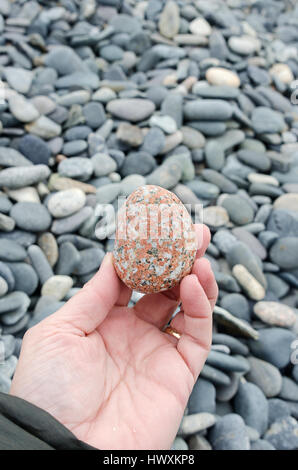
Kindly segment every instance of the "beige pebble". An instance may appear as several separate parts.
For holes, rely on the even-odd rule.
[[[254,312],[258,318],[259,318],[265,323],[272,325],[283,327],[292,327],[295,323],[296,319],[296,315],[292,308],[284,304],[278,302],[268,301],[262,301],[254,304]]]
[[[298,194],[296,193],[289,193],[278,197],[275,201],[273,205],[274,209],[280,209],[291,210],[297,212],[298,212]]]
[[[210,206],[203,209],[203,222],[207,225],[211,227],[216,228],[227,225],[229,221],[229,216],[227,211],[224,207],[216,206]]]
[[[238,264],[233,267],[232,272],[234,277],[235,277],[239,284],[250,298],[254,300],[262,300],[265,296],[265,290],[262,285],[258,282],[246,268],[246,267],[240,264]]]
[[[272,76],[276,76],[280,81],[286,84],[287,84],[291,83],[294,79],[293,73],[292,72],[290,68],[287,64],[279,63],[277,63],[272,66],[269,71]]]
[[[165,143],[165,145],[160,154],[166,154],[180,144],[183,140],[183,136],[182,132],[178,130],[179,131],[174,132],[173,134],[166,136]]]
[[[52,174],[49,180],[48,185],[50,191],[57,191],[64,190],[72,188],[78,188],[82,190],[83,192],[88,193],[96,193],[96,187],[90,184],[84,183],[70,178],[64,177],[62,177],[56,173]]]
[[[220,85],[229,86],[237,88],[240,86],[240,80],[238,76],[235,72],[229,70],[221,67],[211,67],[207,70],[206,74],[206,78],[210,84],[215,85]]]
[[[58,259],[59,254],[58,247],[56,240],[56,239],[53,234],[49,232],[45,232],[39,237],[38,242],[39,247],[41,248],[45,255],[48,260],[48,261],[52,268],[56,263]]]
[[[72,286],[74,282],[70,276],[62,275],[54,275],[47,280],[43,285],[41,289],[41,296],[50,296],[54,297],[58,300],[62,300],[66,295]]]
[[[208,36],[212,33],[212,29],[210,25],[203,17],[200,17],[193,20],[189,23],[189,30],[190,30],[192,34],[199,35]]]
[[[12,199],[18,202],[31,202],[40,203],[40,199],[39,195],[37,191],[34,187],[28,186],[29,187],[25,187],[18,189],[12,190],[8,190],[6,191],[8,196]]]
[[[269,184],[275,186],[279,186],[279,181],[274,177],[270,175],[258,173],[250,173],[247,177],[250,182],[253,183]]]

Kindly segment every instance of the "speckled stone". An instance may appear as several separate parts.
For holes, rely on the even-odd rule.
[[[278,302],[266,301],[255,303],[254,308],[254,313],[265,323],[272,325],[284,327],[289,327],[293,326],[296,320],[296,316],[292,308],[286,305],[284,305]]]
[[[158,186],[148,185],[139,188],[131,194],[118,213],[118,220],[115,244],[113,254],[115,268],[120,278],[132,289],[145,293],[151,293],[166,290],[174,286],[186,275],[190,272],[194,261],[196,252],[195,233],[191,218],[180,200],[172,193]],[[183,223],[183,237],[180,232]]]

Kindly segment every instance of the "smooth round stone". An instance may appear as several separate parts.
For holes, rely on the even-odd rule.
[[[29,296],[33,294],[37,288],[38,282],[38,277],[35,271],[32,266],[26,263],[20,263],[17,262],[13,263],[7,263],[12,272],[15,280],[15,285],[14,290],[24,292]]]
[[[208,167],[213,169],[214,170],[220,170],[223,168],[225,161],[225,157],[224,150],[221,144],[215,140],[210,140],[212,141],[208,141],[205,147],[205,159]]]
[[[247,425],[255,429],[262,435],[266,431],[268,424],[268,418],[269,414],[268,407],[268,403],[265,396],[260,388],[254,384],[248,382],[244,383],[240,382],[238,390],[234,400],[234,408],[237,413],[242,417]]]
[[[280,237],[296,236],[298,228],[298,222],[289,211],[282,209],[274,209],[271,213],[268,220],[267,225],[267,230],[276,233]]]
[[[178,431],[178,435],[182,435],[186,436],[194,434],[198,432],[206,429],[213,426],[216,421],[216,417],[212,414],[205,412],[201,413],[197,413],[185,416],[183,418]]]
[[[104,153],[95,153],[91,158],[91,162],[94,169],[95,176],[99,177],[101,176],[105,176],[117,170],[117,165],[114,159],[110,156]]]
[[[217,421],[209,433],[209,439],[213,450],[249,450],[250,448],[249,436],[248,436],[245,424],[241,416],[234,414],[228,414],[224,416],[217,420]]]
[[[54,275],[47,280],[43,285],[41,289],[41,295],[46,296],[46,295],[54,297],[58,300],[62,300],[73,285],[73,281],[71,277],[64,275]]]
[[[280,299],[282,298],[289,292],[290,288],[289,284],[286,282],[287,278],[288,277],[282,278],[278,275],[272,274],[272,272],[267,272],[265,275],[267,282],[268,289],[268,294],[273,293],[276,297],[276,298]],[[263,268],[267,271],[271,271],[276,272],[280,269],[275,265],[270,263],[266,263]]]
[[[53,277],[53,272],[51,267],[46,256],[39,246],[35,245],[31,245],[28,249],[28,254],[33,267],[38,276],[39,280],[40,280],[41,284],[44,284],[52,275]]]
[[[237,225],[243,225],[248,224],[252,222],[254,218],[254,211],[252,207],[247,200],[240,196],[236,195],[228,195],[222,202],[222,206],[226,209],[232,222],[233,222]]]
[[[245,372],[249,369],[249,365],[245,359],[243,358],[240,360],[236,357],[227,354],[212,350],[209,354],[206,362],[210,365],[224,371],[233,372]]]
[[[31,99],[31,103],[33,104],[40,114],[46,115],[52,113],[56,108],[56,103],[52,100],[46,96],[40,95],[41,96],[36,96]]]
[[[116,94],[111,88],[105,87],[101,87],[100,89],[95,92],[92,96],[92,101],[98,101],[105,104],[112,100],[116,99],[117,95]]]
[[[206,20],[206,19],[202,17],[198,17],[190,22],[189,25],[189,29],[192,34],[197,35],[209,36],[211,34],[212,30],[211,26],[210,25]]]
[[[6,232],[10,232],[14,230],[15,226],[15,221],[10,217],[0,213],[0,231]]]
[[[215,333],[213,334],[212,343],[214,345],[223,345],[227,346],[232,353],[236,354],[245,355],[245,357],[248,353],[248,347],[239,340],[238,339],[223,333]]]
[[[246,268],[245,266],[238,264],[239,265],[234,265],[232,271],[234,276],[240,285],[246,293],[248,297],[254,300],[262,300],[265,296],[265,290],[263,286],[256,280]]]
[[[2,194],[0,194],[0,212],[5,214],[9,213],[10,210],[12,206],[12,203],[6,195]]]
[[[0,276],[0,297],[3,297],[8,291],[8,285],[6,281],[3,277]]]
[[[279,397],[285,400],[295,401],[298,402],[298,386],[294,381],[289,378],[284,376],[283,378],[282,376],[282,386],[280,392]]]
[[[11,189],[23,188],[23,187],[32,185],[40,182],[47,178],[50,174],[50,169],[45,165],[37,165],[33,166],[12,168],[9,168],[1,170],[0,177],[0,187],[5,187]]]
[[[238,284],[232,276],[228,274],[220,272],[215,272],[215,278],[218,285],[219,289],[221,289],[228,292],[240,292],[240,289]]]
[[[191,101],[186,103],[184,107],[184,115],[186,119],[190,121],[194,120],[209,121],[223,121],[227,120],[231,118],[233,113],[233,109],[229,103],[223,100],[197,100]]]
[[[229,47],[234,53],[245,56],[253,54],[258,51],[261,47],[261,45],[260,40],[252,36],[245,35],[243,36],[231,36],[228,41],[228,45]]]
[[[90,273],[98,269],[103,259],[105,254],[103,250],[99,248],[89,248],[84,250],[80,251],[80,261],[76,267],[75,272],[75,274],[82,275]]]
[[[93,172],[93,166],[92,161],[87,158],[77,157],[72,157],[61,161],[58,166],[58,173],[63,176],[70,178],[78,179],[82,181],[87,181],[91,176]]]
[[[125,122],[122,122],[118,127],[116,135],[117,139],[126,144],[133,147],[137,147],[141,145],[143,143],[144,137],[142,132],[140,128],[138,127]]]
[[[155,108],[154,103],[148,100],[144,99],[134,98],[136,99],[119,99],[113,100],[108,103],[106,108],[109,113],[118,118],[126,120],[132,122],[136,122],[141,121],[147,118],[154,112]]]
[[[176,121],[170,116],[153,114],[155,115],[152,115],[149,121],[149,125],[152,127],[156,126],[157,127],[161,129],[166,133],[168,134],[172,134],[176,132],[177,130],[177,126]]]
[[[213,384],[206,380],[200,377],[195,384],[191,394],[187,405],[189,414],[204,412],[215,413],[215,402],[216,390]]]
[[[229,374],[230,380],[231,378],[231,383],[228,385],[217,386],[216,389],[216,396],[217,402],[228,402],[234,397],[237,392],[239,384],[241,373],[232,372]]]
[[[141,151],[142,152],[133,152],[127,155],[123,164],[120,171],[123,176],[127,176],[131,174],[135,174],[137,173],[141,175],[146,175],[152,172],[156,167],[156,162],[154,158],[149,154],[145,152]]]
[[[214,184],[198,180],[193,180],[186,183],[187,187],[188,187],[195,193],[198,198],[209,199],[215,199],[219,194],[219,188],[215,185]]]
[[[270,175],[263,174],[257,173],[249,173],[247,177],[248,181],[252,182],[250,183],[267,184],[275,186],[279,186],[279,183],[277,179]]]
[[[201,148],[204,147],[205,143],[205,138],[202,133],[190,127],[183,126],[182,128],[181,126],[181,131],[183,135],[183,139],[182,143],[192,150],[197,148]]]
[[[85,150],[86,150],[88,146],[87,144],[88,143],[83,140],[72,140],[74,141],[67,142],[64,144],[62,149],[63,155],[70,157],[71,156],[77,155],[81,153]]]
[[[40,116],[38,119],[32,122],[25,125],[25,128],[27,132],[38,136],[43,139],[50,139],[59,136],[61,133],[61,126],[52,120],[45,116]]]
[[[296,319],[296,315],[293,309],[281,303],[268,301],[264,301],[254,304],[254,314],[264,322],[271,325],[284,327],[289,328],[294,325]]]
[[[74,105],[82,105],[89,101],[90,101],[90,92],[85,90],[78,90],[58,97],[57,102],[60,106],[64,106],[66,107]]]
[[[18,148],[20,152],[34,164],[36,165],[43,164],[47,165],[48,164],[51,153],[49,146],[40,138],[36,136],[32,135],[26,135],[20,139],[18,144]]]
[[[292,450],[297,449],[298,445],[298,424],[296,420],[292,417],[286,417],[273,423],[264,436],[266,440],[273,445],[275,449],[280,450]]]
[[[3,167],[25,167],[30,166],[32,165],[30,161],[26,158],[18,151],[16,149],[7,147],[2,147],[1,145],[0,150],[0,165]]]
[[[275,200],[273,205],[274,209],[278,209],[292,211],[298,212],[298,193],[288,193],[290,194],[285,194],[279,197]]]
[[[246,379],[256,385],[262,390],[266,397],[273,397],[279,394],[281,390],[282,384],[282,377],[278,369],[270,363],[254,357],[250,356],[248,359],[250,366],[250,370],[246,375]]]
[[[166,142],[165,136],[162,130],[157,127],[152,127],[145,135],[143,144],[141,148],[141,150],[148,153],[154,157],[160,154],[164,147]]]
[[[206,74],[206,78],[208,82],[212,85],[219,86],[228,86],[238,88],[240,85],[240,80],[238,76],[235,72],[232,71],[221,67],[211,67],[207,70]]]
[[[280,133],[286,129],[286,125],[282,114],[276,111],[266,107],[260,106],[253,110],[251,118],[254,131],[258,134],[269,134]]]
[[[102,104],[97,102],[91,102],[87,104],[86,104],[83,109],[83,114],[87,123],[85,124],[93,129],[97,129],[104,123],[106,119],[105,112],[104,108]]]
[[[264,247],[260,242],[253,234],[246,230],[245,229],[245,228],[238,227],[232,230],[233,235],[235,235],[238,240],[244,243],[250,248],[252,252],[263,260],[267,257],[267,253]]]
[[[83,140],[87,139],[92,130],[89,126],[82,125],[78,125],[71,128],[66,131],[64,135],[64,139],[68,141],[79,140]]]
[[[203,213],[204,217],[204,223],[210,227],[212,229],[216,229],[220,227],[222,227],[228,224],[229,222],[229,216],[227,211],[224,207],[216,206],[210,206],[206,208],[205,208]]]
[[[294,81],[294,77],[292,71],[288,65],[287,64],[279,63],[275,63],[269,70],[270,74],[273,76],[277,77],[279,81],[286,84],[290,84]]]
[[[214,385],[219,386],[226,386],[230,384],[231,382],[229,375],[207,364],[205,364],[201,372],[200,376],[213,383]]]
[[[284,401],[278,398],[273,398],[268,400],[269,410],[269,425],[285,417],[290,416],[290,410],[288,404]]]
[[[34,232],[38,232],[43,231],[48,229],[51,223],[51,217],[48,211],[44,205],[36,203],[28,202],[17,202],[13,207],[10,212],[11,217],[14,219],[18,227],[22,229]]]
[[[66,241],[59,246],[59,259],[56,268],[56,274],[63,275],[71,275],[74,271],[80,261],[81,257],[79,252],[75,246],[70,242]]]
[[[23,188],[12,190],[8,190],[8,194],[10,198],[18,202],[29,202],[40,203],[40,198],[38,192],[35,187],[28,186]]]
[[[66,190],[57,192],[53,194],[49,200],[48,204],[48,208],[53,217],[58,218],[65,217],[75,213],[81,209],[85,204],[86,200],[86,196],[84,192],[80,189],[76,188]]]
[[[290,362],[291,344],[296,337],[293,333],[285,329],[274,327],[276,328],[261,329],[259,332],[259,341],[249,341],[249,346],[252,353],[259,358],[269,362],[274,365],[279,369],[285,367]]]
[[[270,250],[270,259],[282,269],[294,269],[298,268],[298,237],[282,237],[276,241],[273,245]]]
[[[258,152],[249,150],[250,149],[242,149],[244,150],[240,150],[237,154],[238,159],[245,164],[253,167],[261,171],[267,171],[269,170],[271,166],[271,162],[270,160],[265,153]]]
[[[121,192],[123,196],[127,196],[129,195],[136,189],[140,186],[146,185],[146,181],[144,177],[140,175],[136,174],[134,175],[130,175],[124,178],[121,182]]]
[[[10,111],[15,118],[19,121],[24,123],[31,122],[39,118],[39,113],[35,106],[27,100],[21,95],[15,94],[10,97],[8,101],[9,103],[9,107]]]
[[[250,311],[249,304],[246,298],[242,294],[236,293],[232,293],[224,296],[220,301],[220,306],[225,309],[233,315],[240,319],[250,322]]]
[[[180,129],[182,125],[183,121],[183,99],[182,95],[178,93],[171,92],[166,95],[166,96],[164,100],[161,105],[161,113],[164,115],[172,117],[175,121],[177,126],[177,129]]]
[[[51,229],[52,233],[59,235],[66,233],[70,233],[74,232],[93,214],[93,210],[91,207],[85,206],[73,215],[59,219],[54,220]]]
[[[114,183],[110,184],[104,185],[98,188],[97,187],[96,196],[96,201],[99,203],[104,204],[108,204],[112,202],[116,199],[119,194],[121,190],[121,183]]]
[[[4,72],[5,77],[8,83],[12,88],[18,92],[23,94],[27,94],[30,90],[33,78],[33,72],[19,67],[5,67]]]
[[[9,312],[15,313],[14,312],[20,309],[24,309],[26,310],[30,302],[27,295],[23,292],[18,291],[14,291],[14,292],[8,294],[0,299],[0,312],[1,314]],[[2,320],[3,316],[1,316]]]
[[[265,289],[267,285],[265,277],[260,267],[260,262],[259,264],[258,259],[249,248],[247,245],[242,242],[235,242],[228,250],[226,254],[226,259],[232,268],[235,264],[240,264],[246,267],[248,271],[252,274]]]
[[[160,16],[158,25],[160,33],[165,37],[171,39],[178,34],[179,30],[180,21],[179,8],[175,1],[170,0],[166,3],[164,8]]]
[[[7,261],[23,261],[26,257],[27,255],[25,250],[20,244],[15,241],[7,239],[1,239],[0,248],[0,260]],[[0,270],[0,274],[3,275],[1,272]],[[5,275],[4,278],[7,280]]]
[[[48,232],[45,232],[39,237],[38,242],[39,247],[41,248],[47,258],[48,262],[52,268],[56,263],[59,255],[57,243],[55,238],[52,233]]]

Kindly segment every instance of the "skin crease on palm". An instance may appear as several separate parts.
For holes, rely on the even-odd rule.
[[[210,232],[206,226],[200,225],[196,227],[198,242],[197,257],[190,275],[186,276],[179,285],[169,291],[143,296],[132,309],[127,306],[132,292],[118,278],[113,266],[111,254],[107,254],[97,274],[73,297],[59,310],[26,332],[17,368],[13,380],[10,393],[26,400],[47,411],[74,433],[77,438],[99,449],[169,449],[175,437],[192,389],[206,359],[211,345],[212,329],[212,312],[219,292],[208,260],[202,257],[210,241]],[[179,340],[162,331],[179,304],[182,303],[180,311],[171,322],[171,326],[182,334]]]

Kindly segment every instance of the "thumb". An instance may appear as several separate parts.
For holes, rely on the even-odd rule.
[[[60,309],[56,313],[51,316],[51,320],[59,321],[60,325],[65,324],[73,328],[78,329],[80,333],[88,334],[95,330],[104,320],[109,312],[118,300],[120,293],[121,284],[113,265],[112,258],[112,254],[108,253],[104,258],[99,270],[87,284]]]

